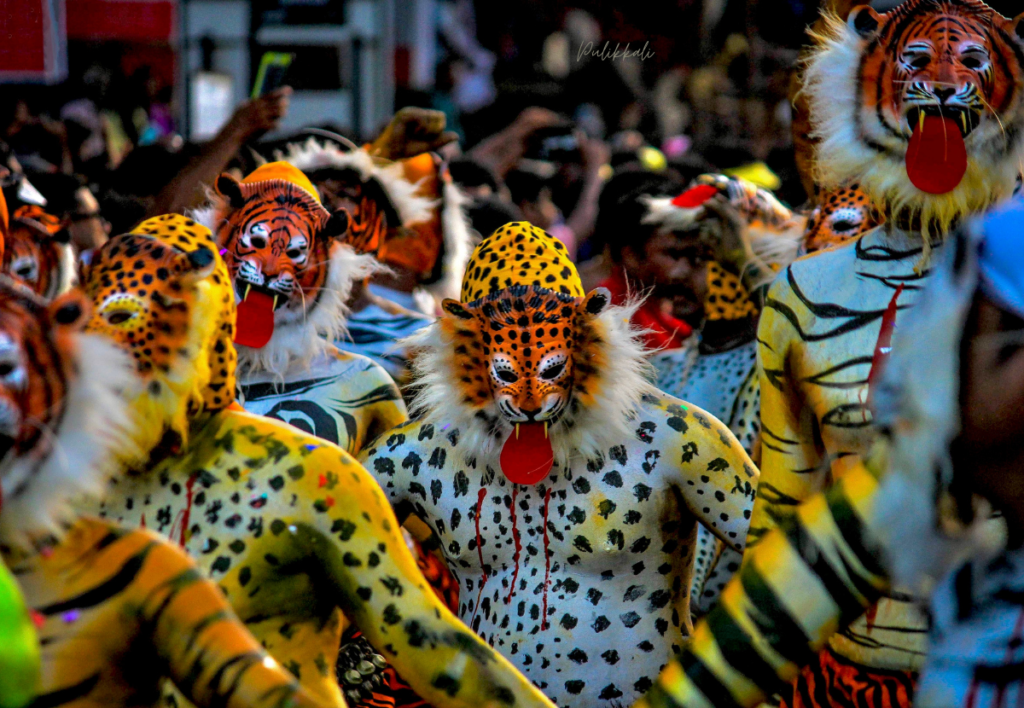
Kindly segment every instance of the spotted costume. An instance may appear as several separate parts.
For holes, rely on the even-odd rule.
[[[208,230],[185,217],[170,215],[143,222],[134,233],[114,238],[97,251],[84,276],[85,288],[96,309],[88,328],[109,337],[134,355],[145,389],[131,400],[135,418],[145,424],[136,434],[140,454],[125,462],[112,493],[98,510],[107,518],[157,531],[181,545],[218,584],[234,610],[269,653],[323,703],[340,707],[344,702],[334,671],[341,634],[353,623],[419,693],[436,706],[484,704],[550,706],[511,666],[464,628],[432,593],[399,531],[394,515],[377,483],[341,448],[288,425],[239,410],[228,393],[234,390],[234,288]],[[116,278],[126,260],[153,280]]]
[[[818,168],[827,186],[856,181],[886,216],[886,224],[849,243],[796,261],[779,275],[769,291],[759,328],[762,403],[763,473],[751,525],[750,546],[739,577],[724,590],[722,604],[695,633],[693,645],[665,673],[649,704],[754,705],[767,693],[783,690],[792,705],[908,706],[913,698],[913,676],[923,660],[926,624],[904,593],[893,591],[884,579],[874,543],[860,529],[873,510],[876,481],[862,462],[877,434],[868,405],[873,378],[885,361],[907,311],[915,306],[928,276],[931,252],[953,222],[1012,194],[1021,158],[1020,128],[1024,123],[1021,59],[1024,49],[1015,21],[1003,18],[978,0],[910,0],[884,15],[864,6],[855,9],[848,23],[830,17],[807,71],[812,120],[819,135]],[[945,102],[944,115],[935,116],[935,104]],[[837,615],[849,628],[837,634]],[[813,652],[827,641],[831,647],[818,656]]]
[[[757,471],[728,429],[704,411],[656,391],[646,380],[647,366],[625,308],[610,307],[603,288],[586,295],[562,245],[529,223],[511,223],[499,229],[473,252],[459,301],[446,300],[444,316],[413,341],[420,391],[413,405],[421,417],[390,431],[361,455],[401,514],[415,514],[435,530],[448,566],[461,584],[459,616],[562,706],[625,703],[645,692],[658,669],[689,634],[689,589],[697,521],[701,521],[731,547],[741,550],[748,509],[757,483]]]

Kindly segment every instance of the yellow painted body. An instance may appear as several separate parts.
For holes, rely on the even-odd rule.
[[[157,530],[184,546],[227,595],[230,605],[269,652],[320,700],[335,706],[344,705],[334,671],[341,632],[353,622],[419,694],[436,706],[476,707],[488,704],[549,707],[550,703],[503,659],[464,627],[432,593],[403,539],[390,505],[376,482],[352,457],[334,445],[272,420],[231,408],[194,420],[187,449],[147,468],[121,477],[100,513],[112,519]]]
[[[791,517],[801,503],[855,469],[877,436],[868,407],[868,381],[884,315],[901,284],[905,287],[896,300],[896,328],[916,299],[926,278],[920,238],[879,227],[852,243],[796,261],[776,279],[768,294],[758,333],[761,375],[762,473],[747,546],[751,548],[782,519]],[[870,622],[864,618],[831,640],[832,647],[842,655],[866,666],[891,669],[917,669],[925,653],[926,620],[911,603],[883,598]]]
[[[36,699],[40,705],[109,708],[153,704],[165,674],[197,705],[231,708],[315,708],[319,704],[273,661],[238,621],[219,592],[177,548],[149,532],[124,530],[102,520],[85,518],[77,522],[59,544],[43,553],[4,558],[12,565],[25,596],[31,599],[42,642],[42,669]]]

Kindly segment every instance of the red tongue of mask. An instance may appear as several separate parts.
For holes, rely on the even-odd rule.
[[[967,169],[967,157],[965,143],[959,127],[953,119],[948,117],[926,116],[923,122],[914,129],[905,158],[906,171],[911,182],[921,191],[932,194],[943,194],[951,191],[958,186]]]
[[[254,348],[262,348],[268,343],[274,333],[274,298],[262,292],[251,291],[237,307],[235,343],[241,345]]]
[[[514,484],[530,485],[537,484],[547,476],[553,464],[553,450],[549,439],[545,432],[545,423],[526,423],[518,425],[518,432],[514,429],[504,444],[500,456],[499,461],[502,472]]]

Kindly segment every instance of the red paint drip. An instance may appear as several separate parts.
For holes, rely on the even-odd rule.
[[[184,548],[186,544],[192,506],[194,498],[194,485],[198,477],[198,473],[194,472],[190,476],[186,483],[186,506],[182,515],[182,522],[180,542],[180,546]]]
[[[879,334],[873,354],[871,367],[868,378],[869,400],[871,387],[880,375],[883,367],[891,352],[891,343],[898,308],[896,303],[904,288],[904,284],[899,284],[883,315]]]
[[[180,522],[180,537],[179,544],[182,549],[186,544],[192,506],[194,495],[194,485],[199,473],[197,472],[191,474],[185,484],[186,492],[186,507],[177,513],[167,537],[173,539],[176,529]]]
[[[512,531],[515,549],[514,554],[514,571],[511,585],[505,603],[509,604],[514,594],[519,572],[519,565],[522,547],[521,540],[517,527],[516,505],[517,493],[517,486],[513,485],[511,505],[510,504]]]
[[[484,586],[488,579],[488,575],[486,571],[482,552],[480,526],[480,522],[482,506],[486,496],[486,489],[481,488],[478,493],[478,499],[475,516],[475,529],[478,557],[482,571],[482,575],[480,580],[477,600],[471,620],[470,627],[475,618],[479,608]]]
[[[549,505],[551,494],[550,486],[545,492],[545,496],[543,510],[543,541],[545,564],[545,573],[542,598],[543,610],[541,626],[542,631],[548,629],[547,617],[548,613],[548,589],[550,581],[550,563],[549,548],[548,519]]]
[[[965,708],[975,708],[976,698],[977,700],[978,685],[978,681],[976,677],[973,677],[968,691],[965,697]]]
[[[141,517],[140,526],[140,528],[146,529],[146,523],[145,514],[143,513]]]
[[[872,632],[874,625],[878,609],[878,604],[876,603],[867,609],[865,616],[866,620],[866,631],[868,635]]]

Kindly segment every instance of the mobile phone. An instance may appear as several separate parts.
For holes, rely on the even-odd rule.
[[[284,85],[287,72],[295,56],[291,53],[275,52],[265,52],[262,56],[252,91],[252,98],[257,98],[272,92]]]

